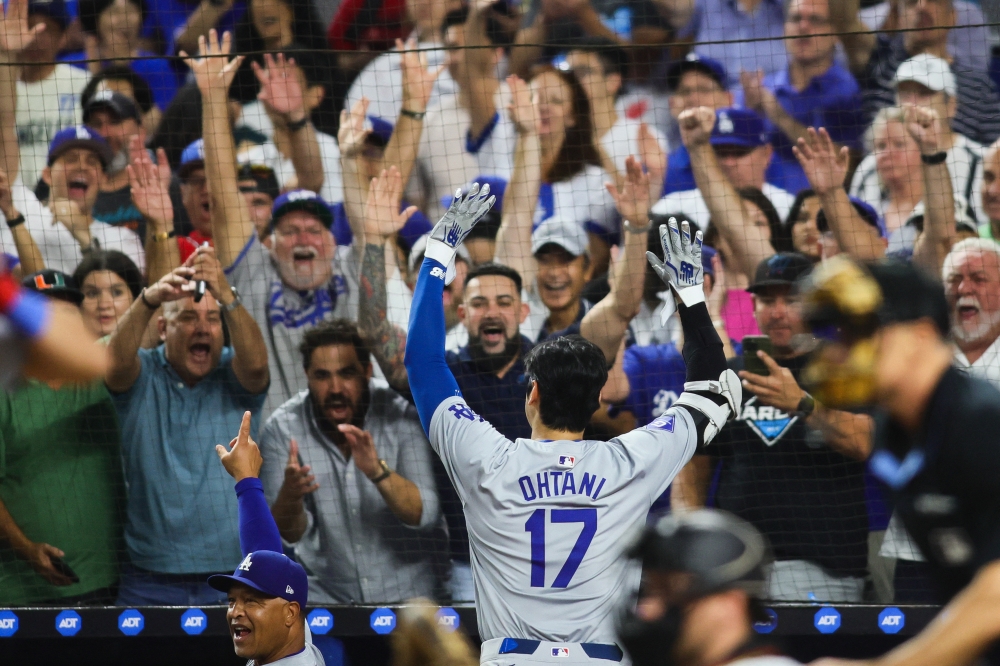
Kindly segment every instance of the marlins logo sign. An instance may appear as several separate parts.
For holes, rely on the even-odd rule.
[[[748,400],[744,406],[740,419],[746,423],[764,442],[767,446],[771,446],[783,437],[798,419],[798,415],[792,415],[770,406],[759,404],[756,395]]]

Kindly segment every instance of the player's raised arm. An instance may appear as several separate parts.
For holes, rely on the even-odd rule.
[[[692,239],[689,223],[683,222],[680,228],[672,217],[667,224],[659,228],[664,261],[660,261],[653,253],[647,251],[647,258],[657,275],[673,292],[683,329],[684,341],[683,354],[686,366],[686,379],[684,391],[674,405],[690,412],[698,429],[700,447],[708,444],[725,424],[737,413],[742,404],[742,387],[736,374],[727,368],[722,342],[714,328],[706,305],[703,284],[704,273],[702,263],[702,234],[699,230]]]
[[[216,446],[216,451],[225,469],[236,481],[235,489],[238,499],[239,527],[240,541],[243,557],[252,552],[263,551],[283,552],[279,531],[267,503],[259,476],[262,463],[262,457],[258,446],[250,436],[251,415],[248,410],[244,415],[238,435],[230,442],[229,449],[220,444]]]
[[[411,333],[407,340],[404,360],[412,393],[424,431],[429,434],[431,420],[436,409],[442,401],[459,393],[458,385],[446,362],[445,353],[445,322],[442,296],[448,272],[454,272],[454,259],[457,249],[477,222],[488,212],[495,202],[495,196],[489,196],[489,185],[480,188],[476,182],[464,197],[456,197],[449,209],[433,229],[428,240],[424,260],[419,272],[412,302],[408,329]]]

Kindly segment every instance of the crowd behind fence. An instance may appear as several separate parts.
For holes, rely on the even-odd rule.
[[[204,582],[208,574],[231,571],[241,562],[235,494],[213,448],[232,439],[247,409],[263,455],[262,483],[286,548],[308,571],[313,604],[388,604],[419,596],[457,604],[474,598],[464,507],[420,426],[403,361],[412,295],[430,231],[457,194],[487,183],[498,202],[460,248],[444,298],[449,365],[469,405],[508,439],[526,438],[524,353],[544,339],[580,334],[602,348],[611,372],[586,437],[607,440],[656,419],[675,402],[684,384],[683,336],[672,297],[645,261],[646,250],[660,254],[659,227],[672,217],[702,231],[708,308],[733,369],[746,371],[742,412],[652,505],[651,514],[706,505],[728,509],[766,534],[776,556],[765,596],[778,601],[934,603],[923,562],[866,462],[872,448],[873,414],[832,410],[809,400],[803,371],[811,355],[795,284],[816,266],[843,252],[862,261],[891,256],[914,262],[943,282],[951,310],[955,365],[1000,387],[1000,65],[995,8],[963,0],[540,0],[529,3],[481,0],[297,0],[9,0],[0,30],[0,245],[9,275],[78,314],[108,366],[106,377],[85,385],[32,379],[10,382],[0,402],[0,607],[52,604],[209,605],[226,598]],[[531,485],[531,492],[600,494],[599,480],[566,472]],[[534,575],[525,550],[524,585]]]

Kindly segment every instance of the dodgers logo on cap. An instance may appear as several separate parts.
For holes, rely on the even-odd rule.
[[[134,636],[140,633],[144,627],[144,617],[137,609],[127,609],[120,614],[118,618],[118,627],[122,633],[128,636]]]
[[[381,607],[373,611],[370,617],[370,623],[371,627],[376,633],[384,635],[392,632],[396,625],[396,614],[390,609],[385,607]]]
[[[723,134],[731,134],[734,130],[734,124],[727,111],[721,111],[718,115],[718,131]]]
[[[76,611],[70,610],[65,610],[58,614],[55,619],[55,625],[57,632],[64,636],[74,636],[79,632],[82,627],[82,618]]]
[[[334,618],[331,612],[326,609],[318,608],[310,612],[307,616],[307,621],[312,633],[320,635],[325,635],[334,627]]]
[[[878,625],[880,630],[887,634],[896,634],[904,628],[905,624],[905,615],[898,607],[885,608],[878,616]]]
[[[831,634],[835,632],[840,628],[841,622],[841,615],[836,609],[827,607],[819,609],[814,616],[814,625],[819,632],[825,634]]]
[[[207,616],[201,609],[195,608],[190,608],[181,615],[180,622],[182,630],[189,635],[200,635],[207,627]]]
[[[777,628],[778,622],[778,617],[777,612],[770,608],[766,608],[764,611],[769,618],[768,622],[759,621],[754,623],[753,628],[756,633],[761,634],[770,634]]]
[[[442,607],[436,613],[436,618],[439,625],[449,631],[455,631],[460,625],[460,617],[456,610],[450,607]]]
[[[8,637],[12,636],[18,631],[19,625],[19,618],[15,613],[9,610],[0,611],[0,637]]]

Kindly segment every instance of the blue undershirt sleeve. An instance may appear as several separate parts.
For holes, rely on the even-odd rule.
[[[239,530],[241,550],[244,557],[249,553],[264,550],[282,553],[283,549],[281,538],[276,524],[273,518],[264,495],[262,483],[259,478],[249,477],[238,482],[235,487],[238,500]]]
[[[458,385],[447,363],[445,356],[445,317],[442,298],[446,268],[432,258],[425,258],[420,269],[411,306],[404,360],[410,387],[423,429],[429,435],[431,420],[436,409],[443,401],[460,393]]]

